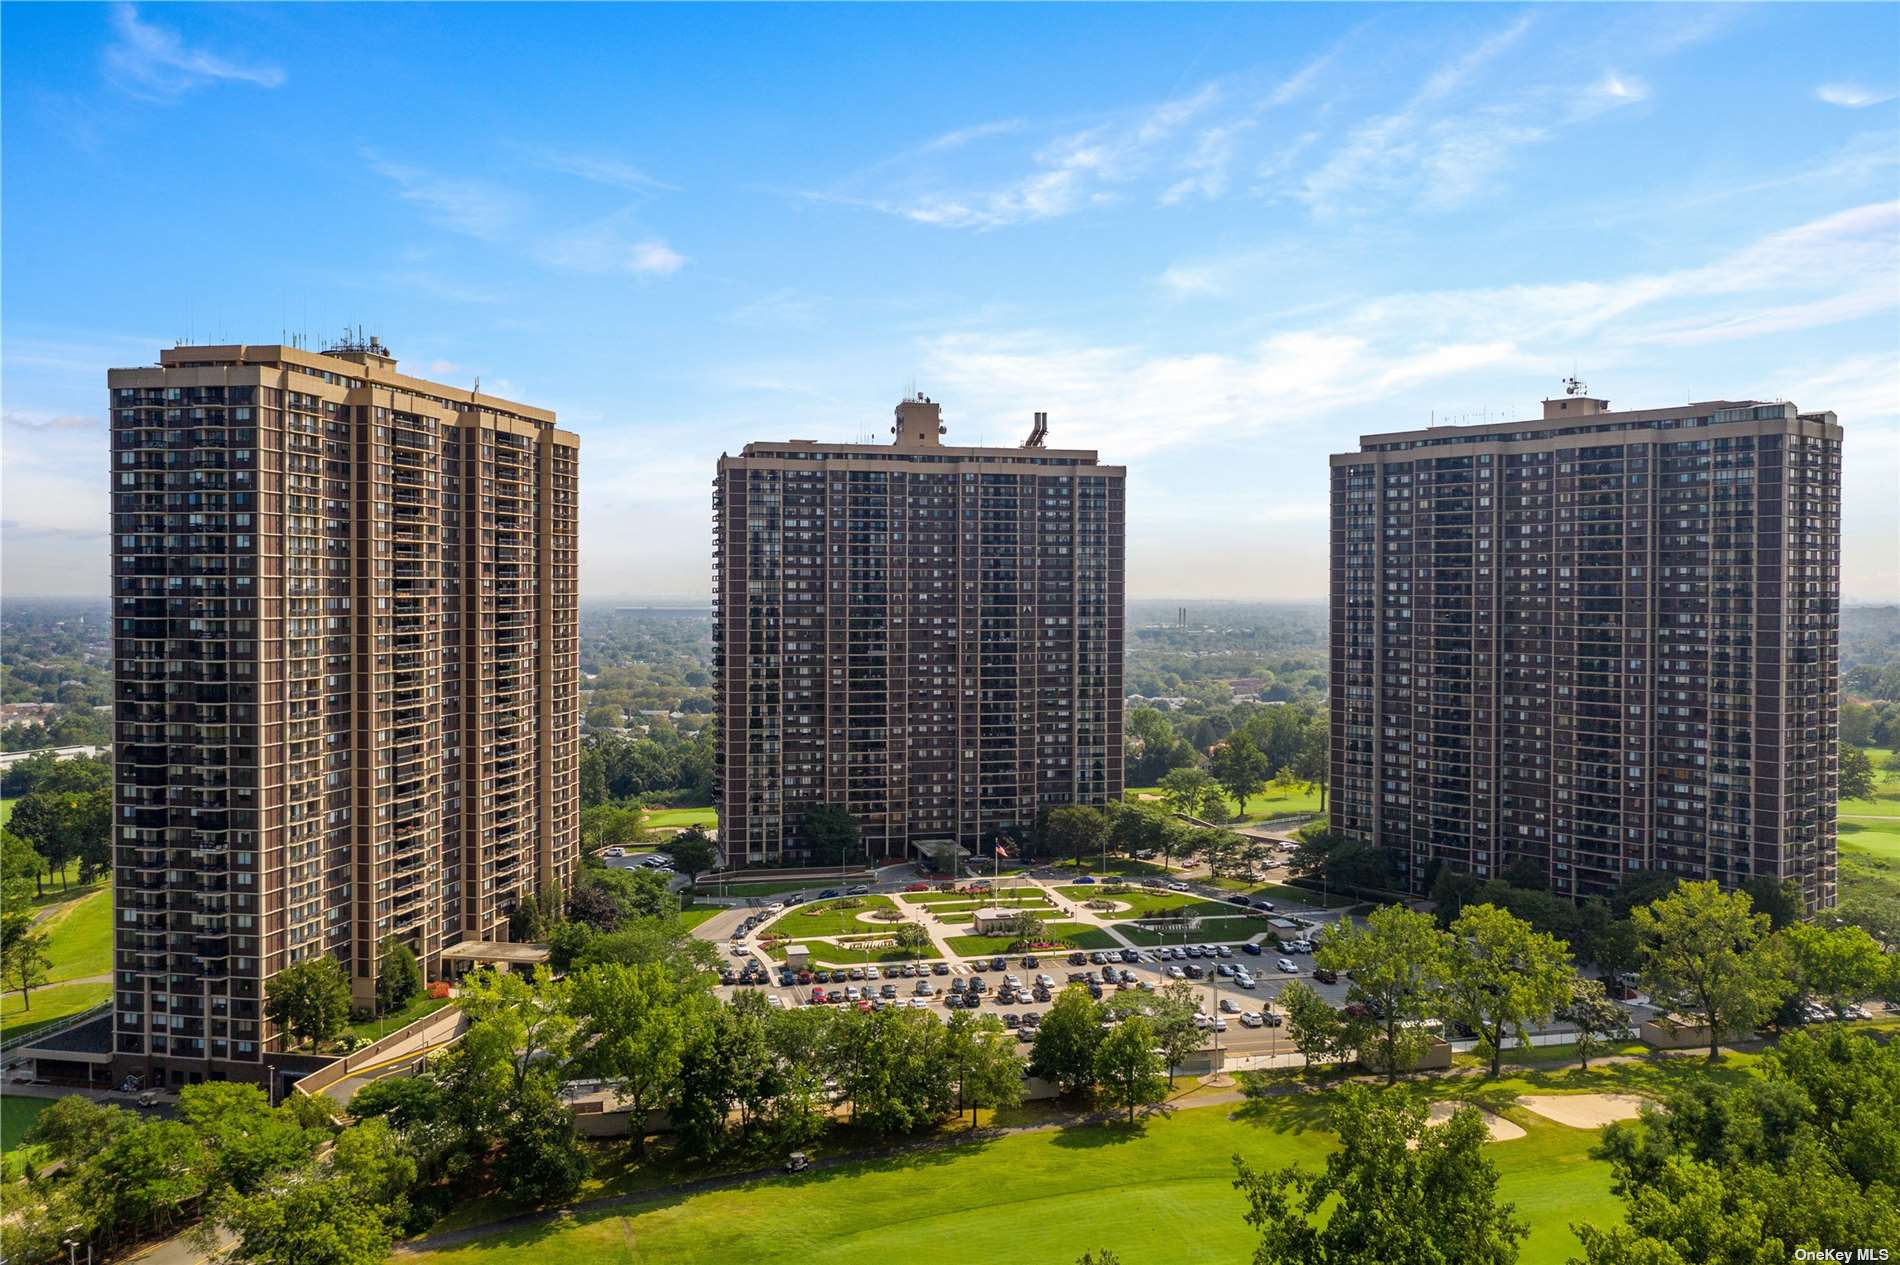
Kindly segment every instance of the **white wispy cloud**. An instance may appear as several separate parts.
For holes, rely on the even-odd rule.
[[[946,132],[922,144],[914,153],[938,153],[962,148],[974,142],[1019,131],[1024,125],[1021,118],[995,121]]]
[[[1501,58],[1519,46],[1533,23],[1527,14],[1437,66],[1399,109],[1360,122],[1329,156],[1305,175],[1297,195],[1317,214],[1330,216],[1400,200],[1434,210],[1458,208],[1489,190],[1520,148],[1550,141],[1566,129],[1647,99],[1647,87],[1631,74],[1609,69],[1582,91],[1566,85],[1498,90],[1498,77],[1484,75]]]
[[[396,184],[400,198],[419,208],[427,218],[444,228],[483,240],[496,241],[517,224],[525,211],[522,199],[512,191],[484,179],[452,175],[389,159],[373,148],[365,147],[361,152],[372,171]]]
[[[1280,330],[1232,349],[1186,353],[1156,352],[1139,345],[1094,345],[1036,329],[954,334],[929,340],[921,353],[931,381],[982,424],[1003,426],[1031,400],[1061,401],[1058,431],[1066,444],[1097,446],[1129,459],[1180,444],[1245,436],[1403,398],[1449,383],[1557,373],[1579,355],[1603,367],[1653,364],[1657,349],[1734,342],[1834,324],[1900,308],[1891,279],[1900,268],[1900,201],[1855,208],[1768,235],[1688,269],[1567,283],[1398,293],[1362,301],[1313,326]]]
[[[679,186],[657,179],[636,166],[618,157],[572,150],[552,149],[540,151],[536,159],[546,169],[604,185],[636,191],[679,191]]]
[[[168,101],[200,88],[223,82],[240,83],[274,89],[287,81],[285,72],[273,63],[234,61],[205,49],[188,46],[176,31],[144,21],[131,3],[114,5],[110,16],[115,38],[101,54],[108,81],[127,93],[151,101]]]
[[[1900,93],[1890,90],[1875,90],[1855,82],[1836,82],[1822,85],[1814,89],[1816,98],[1829,104],[1851,109],[1861,109],[1894,100]]]
[[[533,255],[546,265],[563,270],[596,274],[667,275],[678,271],[688,260],[662,240],[641,230],[631,214],[623,211],[541,238],[532,249]]]

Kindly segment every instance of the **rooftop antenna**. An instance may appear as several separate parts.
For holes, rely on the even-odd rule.
[[[1586,384],[1576,376],[1572,375],[1564,380],[1566,396],[1580,396],[1586,393],[1588,389]]]

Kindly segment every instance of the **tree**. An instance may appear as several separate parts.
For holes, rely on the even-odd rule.
[[[141,1120],[111,1138],[74,1177],[81,1205],[91,1209],[107,1246],[125,1238],[146,1236],[168,1230],[197,1208],[208,1190],[211,1158],[204,1141],[185,1123],[166,1120]]]
[[[1626,1033],[1630,1023],[1628,1014],[1610,998],[1602,981],[1589,979],[1572,980],[1570,1001],[1558,1012],[1558,1017],[1577,1028],[1576,1042],[1581,1068],[1587,1071],[1589,1058],[1604,1047],[1604,1037]]]
[[[45,983],[51,962],[48,933],[32,925],[30,911],[15,911],[0,920],[0,979],[7,989],[16,990],[21,994],[22,1010],[30,1010],[30,990]]]
[[[665,1101],[679,1075],[688,1027],[684,996],[671,973],[657,963],[628,966],[609,964],[590,967],[574,977],[571,1004],[580,1026],[581,1063],[587,1070],[610,1080],[627,1104],[635,1152],[643,1150],[647,1115]],[[690,994],[696,1002],[704,994]]]
[[[294,1045],[328,1042],[339,1032],[348,1018],[351,1000],[350,982],[340,962],[327,955],[321,955],[293,964],[267,981],[265,1016],[291,1037]]]
[[[1196,1022],[1200,1014],[1199,990],[1185,981],[1173,981],[1149,996],[1147,1012],[1154,1039],[1166,1063],[1169,1086],[1173,1085],[1177,1067],[1205,1043],[1204,1034]]]
[[[805,811],[799,825],[799,832],[805,843],[810,859],[815,863],[841,866],[860,857],[858,823],[844,807],[833,805],[820,805]]]
[[[1489,1057],[1491,1077],[1499,1074],[1504,1037],[1509,1033],[1527,1044],[1529,1027],[1546,1022],[1570,997],[1575,976],[1565,946],[1552,936],[1534,931],[1528,923],[1495,906],[1484,904],[1467,907],[1450,927],[1443,997],[1445,1017],[1465,1023],[1478,1034],[1481,1051]]]
[[[1013,913],[1006,921],[1014,950],[1041,943],[1045,933],[1045,920],[1033,909],[1023,909]]]
[[[1839,752],[1838,794],[1839,800],[1871,799],[1875,792],[1877,781],[1870,756],[1863,748],[1842,743]]]
[[[919,957],[933,949],[934,945],[927,929],[917,922],[907,921],[897,927],[892,936],[897,947],[914,957]]]
[[[1643,940],[1643,978],[1653,1001],[1667,1018],[1676,1013],[1693,1015],[1709,1032],[1709,1061],[1718,1058],[1720,1040],[1729,1033],[1752,1030],[1775,1009],[1787,987],[1766,939],[1769,917],[1753,913],[1746,893],[1723,893],[1714,881],[1682,883],[1670,895],[1632,911],[1632,919]]]
[[[719,862],[719,853],[702,826],[693,825],[681,831],[659,849],[672,859],[676,870],[696,886],[696,875],[716,868]]]
[[[1253,1258],[1255,1265],[1410,1265],[1415,1262],[1457,1262],[1463,1265],[1512,1265],[1529,1227],[1515,1216],[1515,1206],[1497,1201],[1498,1175],[1485,1150],[1489,1132],[1476,1108],[1462,1107],[1443,1126],[1427,1126],[1425,1107],[1415,1103],[1383,1105],[1362,1085],[1342,1087],[1330,1116],[1341,1143],[1319,1174],[1295,1164],[1262,1173],[1236,1158],[1236,1185],[1250,1204],[1245,1220],[1261,1234]],[[1322,1220],[1317,1214],[1334,1199],[1336,1203]]]
[[[1322,721],[1307,726],[1295,762],[1291,767],[1298,776],[1319,792],[1319,812],[1325,815],[1330,781],[1330,737],[1326,723]]]
[[[1837,1009],[1877,994],[1892,980],[1900,958],[1883,952],[1881,945],[1863,929],[1853,926],[1826,928],[1797,922],[1782,933],[1792,956],[1793,974],[1797,992],[1820,996]]]
[[[1314,958],[1318,965],[1350,976],[1348,999],[1364,1005],[1377,1025],[1370,1039],[1371,1063],[1386,1074],[1388,1085],[1418,1060],[1430,1042],[1421,1024],[1434,1012],[1446,974],[1444,934],[1437,929],[1430,916],[1393,903],[1372,912],[1363,928],[1347,920],[1334,925],[1319,944]]]
[[[1235,802],[1235,816],[1244,815],[1246,802],[1258,790],[1270,771],[1268,759],[1249,739],[1236,734],[1210,754],[1209,772],[1225,794]]]
[[[1023,1062],[1015,1052],[1010,1036],[996,1015],[976,1016],[965,1010],[953,1011],[945,1025],[944,1055],[955,1081],[958,1110],[969,1109],[974,1125],[978,1109],[1014,1106],[1021,1101],[1023,1086]]]
[[[1169,1081],[1163,1074],[1162,1061],[1155,1048],[1155,1034],[1147,1019],[1139,1014],[1128,1017],[1111,1029],[1096,1045],[1093,1074],[1101,1098],[1108,1106],[1126,1109],[1128,1122],[1132,1124],[1138,1107],[1160,1101],[1165,1097]]]
[[[1796,922],[1804,913],[1803,897],[1798,883],[1764,874],[1755,876],[1743,887],[1749,896],[1755,911],[1769,916],[1771,930],[1778,931]]]
[[[503,1192],[513,1199],[537,1206],[565,1199],[579,1189],[590,1168],[588,1154],[578,1143],[572,1112],[559,1096],[557,1079],[547,1071],[537,1070],[529,1076],[499,1134],[501,1147],[493,1166]]]
[[[1277,1000],[1286,1012],[1289,1037],[1304,1059],[1304,1070],[1309,1073],[1314,1062],[1343,1051],[1344,1026],[1341,1014],[1305,981],[1292,981],[1281,990]]]
[[[1184,817],[1203,818],[1210,816],[1220,807],[1220,786],[1207,771],[1198,767],[1189,766],[1175,769],[1164,776],[1159,784],[1170,810]]]
[[[1054,854],[1060,857],[1077,860],[1096,855],[1107,837],[1108,823],[1101,811],[1086,806],[1074,805],[1055,809],[1049,814],[1045,832],[1046,844]]]
[[[421,991],[424,982],[417,957],[408,945],[392,936],[386,936],[381,946],[377,984],[377,1002],[379,1013],[386,1014],[400,1009]]]
[[[74,1094],[59,1098],[41,1111],[23,1137],[25,1143],[44,1146],[52,1157],[75,1166],[90,1158],[121,1132],[137,1122],[137,1117],[116,1106],[99,1104],[81,1095]]]
[[[1900,1241],[1900,1119],[1900,1051],[1835,1027],[1819,1037],[1793,1032],[1762,1060],[1763,1075],[1728,1084],[1701,1078],[1678,1088],[1637,1120],[1608,1126],[1597,1153],[1611,1162],[1613,1188],[1625,1203],[1625,1222],[1612,1227],[1576,1226],[1588,1265],[1736,1265],[1794,1260],[1819,1244],[1883,1244]]]
[[[1061,992],[1038,1028],[1031,1052],[1029,1073],[1055,1084],[1063,1095],[1075,1093],[1092,1084],[1095,1073],[1095,1053],[1102,1037],[1100,1007],[1081,986],[1071,985]]]
[[[227,1189],[242,1195],[257,1190],[270,1175],[302,1165],[312,1157],[325,1136],[323,1129],[301,1126],[289,1109],[272,1107],[263,1091],[257,1086],[233,1082],[210,1082],[186,1087],[179,1094],[178,1118],[208,1144],[213,1160],[208,1179],[212,1190]]]

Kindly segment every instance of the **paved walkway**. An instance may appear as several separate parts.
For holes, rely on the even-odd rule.
[[[380,1055],[374,1062],[352,1070],[347,1077],[322,1091],[346,1107],[353,1095],[365,1085],[389,1076],[405,1074],[423,1057],[452,1043],[466,1030],[466,1018],[459,1006],[451,1004],[432,1015],[414,1032]]]

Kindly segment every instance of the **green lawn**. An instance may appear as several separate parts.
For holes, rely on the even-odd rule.
[[[651,809],[645,811],[640,823],[642,828],[703,826],[709,828],[716,828],[718,823],[717,810],[711,807],[673,808]]]
[[[1900,861],[1900,820],[1893,821],[1843,818],[1838,823],[1839,843],[1844,850],[1849,848],[1883,860]]]
[[[0,1099],[0,1150],[11,1151],[18,1147],[24,1134],[41,1112],[57,1099],[10,1094]]]
[[[1103,948],[1118,947],[1118,942],[1098,928],[1071,922],[1050,922],[1045,925],[1045,938],[1077,948]],[[947,938],[946,943],[961,956],[1008,955],[1016,937],[1005,935],[967,935]]]
[[[1871,747],[1865,749],[1873,765],[1876,785],[1874,796],[1867,799],[1847,800],[1840,802],[1839,811],[1842,817],[1861,815],[1886,816],[1900,816],[1900,775],[1889,771],[1887,765],[1893,753],[1888,749]]]
[[[425,989],[399,1009],[384,1016],[380,1024],[375,1019],[348,1025],[344,1031],[367,1041],[378,1040],[379,1034],[386,1035],[439,1010],[453,1003],[453,998],[436,999],[429,997]]]
[[[1165,877],[1169,872],[1159,862],[1139,860],[1131,857],[1110,855],[1107,859],[1105,869],[1099,857],[1090,859],[1059,863],[1055,868],[1070,871],[1078,875],[1088,875],[1096,877]]]
[[[0,797],[0,825],[4,825],[10,819],[16,802],[19,797]]]
[[[1356,903],[1354,898],[1333,894],[1322,898],[1321,892],[1280,884],[1266,884],[1252,890],[1249,895],[1254,898],[1263,898],[1278,902],[1294,903],[1316,908],[1337,908]]]
[[[1241,814],[1241,820],[1251,822],[1296,815],[1315,814],[1320,811],[1318,790],[1302,786],[1290,791],[1270,785],[1259,793],[1249,796]]]
[[[880,930],[880,924],[864,922],[858,916],[880,910],[893,910],[897,907],[889,897],[872,894],[864,896],[817,902],[790,908],[769,926],[771,931],[795,938],[873,932]],[[893,930],[901,923],[894,922],[887,925]]]
[[[808,948],[811,962],[818,965],[841,966],[923,960],[934,960],[935,954],[928,951],[921,957],[893,945],[872,949],[820,941],[788,942],[803,943]],[[787,955],[785,943],[773,945],[766,950],[768,956],[777,961],[784,961]]]
[[[1141,888],[1110,892],[1100,887],[1082,886],[1067,886],[1058,889],[1063,894],[1080,901],[1098,898],[1115,901],[1127,908],[1103,914],[1108,919],[1119,920],[1181,912],[1189,916],[1211,916],[1230,915],[1235,912],[1234,906],[1222,902],[1210,901],[1189,893],[1178,893]]]
[[[725,908],[717,906],[708,906],[683,911],[679,915],[683,924],[689,928],[695,927],[721,913],[727,912]]]
[[[49,935],[49,984],[112,971],[112,893],[102,888],[48,914],[40,925]]]
[[[432,1265],[524,1265],[554,1258],[568,1265],[676,1262],[710,1265],[879,1265],[895,1259],[931,1265],[954,1261],[1069,1262],[1086,1250],[1110,1248],[1131,1265],[1181,1265],[1246,1260],[1257,1240],[1242,1219],[1246,1203],[1233,1188],[1233,1154],[1260,1166],[1296,1163],[1317,1168],[1334,1145],[1321,1117],[1322,1094],[1303,1094],[1183,1110],[1139,1124],[1074,1126],[760,1181],[742,1187],[582,1214],[554,1225],[513,1229],[431,1257]],[[1534,1228],[1519,1259],[1526,1265],[1558,1265],[1580,1249],[1568,1225],[1579,1219],[1605,1226],[1621,1219],[1607,1165],[1588,1156],[1598,1133],[1567,1128],[1519,1109],[1509,1112],[1528,1132],[1522,1139],[1490,1144],[1489,1153],[1501,1172],[1500,1192]],[[1503,1084],[1545,1090],[1571,1084],[1571,1076],[1534,1074]],[[1450,1093],[1456,1084],[1431,1082],[1398,1093]],[[1622,1079],[1592,1074],[1587,1088],[1619,1088]]]
[[[993,895],[986,896],[955,892],[929,892],[901,893],[903,902],[934,908],[985,908],[999,905],[1007,907],[1038,905],[1048,905],[1048,899],[1038,887],[1009,887],[997,890]]]
[[[20,994],[16,991],[7,992],[0,1002],[0,1040],[26,1033],[91,1008],[107,1000],[112,992],[109,984],[98,983],[53,985],[32,990],[28,999],[30,1006],[23,1006]]]

